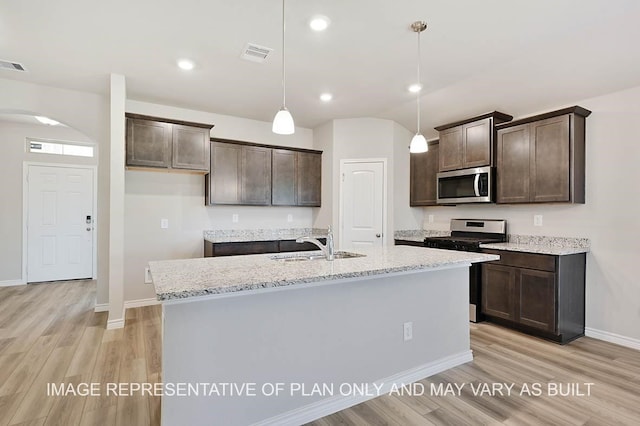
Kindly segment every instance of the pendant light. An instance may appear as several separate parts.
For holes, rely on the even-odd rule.
[[[417,130],[410,143],[410,153],[422,153],[428,151],[428,145],[425,138],[420,131],[420,94],[421,90],[416,91],[417,115]],[[421,85],[420,64],[420,59],[421,55],[420,46],[420,38],[421,32],[427,28],[426,22],[422,21],[416,21],[411,25],[411,29],[418,34],[418,63],[417,67],[418,85]]]
[[[293,118],[286,107],[286,83],[285,60],[285,0],[282,0],[282,83],[283,103],[281,108],[277,113],[274,118],[272,127],[272,131],[277,134],[288,135],[295,133],[295,127]]]

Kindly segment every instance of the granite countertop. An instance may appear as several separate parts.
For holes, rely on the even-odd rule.
[[[428,230],[420,229],[418,230],[399,230],[394,232],[394,240],[399,240],[417,242],[423,242],[425,238],[430,237],[434,237],[449,236],[451,231],[446,231]]]
[[[499,256],[495,255],[404,246],[387,247],[355,251],[367,256],[347,259],[337,259],[331,262],[322,259],[318,260],[286,262],[269,259],[274,254],[268,254],[159,261],[149,262],[150,269],[158,300],[173,300],[200,296],[238,292],[316,282],[378,275],[411,271],[426,271],[432,269],[461,266],[471,263],[498,260]]]
[[[568,255],[582,253],[586,253],[590,251],[590,239],[582,238],[555,237],[543,236],[509,235],[509,241],[504,243],[483,244],[479,247],[489,249],[524,252],[540,254],[557,255]]]
[[[212,243],[242,242],[259,241],[294,240],[299,237],[306,236],[312,236],[316,238],[325,238],[327,234],[327,229],[305,228],[277,228],[273,229],[260,229],[238,230],[208,230],[204,231],[204,239]]]

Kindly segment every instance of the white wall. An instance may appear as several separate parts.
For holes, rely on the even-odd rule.
[[[393,245],[393,230],[398,229],[419,228],[422,220],[422,209],[409,207],[409,158],[408,145],[412,135],[408,130],[393,121],[374,118],[353,118],[351,119],[338,119],[314,129],[314,142],[317,149],[323,149],[328,155],[323,156],[323,205],[314,219],[314,227],[325,227],[330,224],[334,225],[337,242],[340,234],[339,223],[340,188],[340,161],[348,159],[387,159],[386,177],[387,193],[387,209],[385,213],[387,235],[386,244]],[[325,202],[329,197],[330,203]]]
[[[109,184],[109,102],[105,96],[84,92],[55,88],[12,80],[0,79],[0,111],[11,113],[26,113],[32,115],[43,115],[63,123],[85,135],[92,141],[98,144],[100,149],[98,172],[98,209],[99,213],[97,225],[98,251],[98,268],[97,303],[107,303],[108,299],[108,226],[109,216],[100,212],[108,212],[109,204],[108,192]],[[20,202],[20,200],[11,200],[11,202]]]
[[[406,229],[417,229],[422,226],[423,216],[423,209],[418,207],[409,207],[410,197],[410,161],[409,144],[414,134],[394,121],[393,125],[394,137],[394,170],[392,186],[395,200],[393,207],[394,211],[394,227],[391,231]]]
[[[203,256],[203,231],[213,229],[301,228],[313,226],[313,209],[308,207],[208,206],[204,206],[204,175],[144,171],[127,171],[125,177],[124,301],[131,301],[156,297],[153,286],[144,284],[144,270],[149,260],[157,260],[198,257]],[[212,137],[284,146],[313,149],[312,130],[303,128],[296,128],[296,134],[289,136],[275,135],[271,130],[271,123],[132,100],[127,100],[126,105],[127,112],[216,125],[211,131]],[[161,229],[159,221],[164,218],[169,219],[169,229]],[[239,223],[232,223],[232,214],[239,214]],[[293,215],[293,222],[287,222],[287,214]]]
[[[637,241],[640,234],[640,166],[640,128],[637,123],[640,119],[640,87],[576,102],[594,113],[586,119],[586,205],[539,205],[507,206],[496,205],[484,206],[433,207],[424,209],[425,215],[432,214],[436,217],[433,224],[425,223],[424,228],[448,230],[449,218],[462,217],[507,219],[510,233],[519,234],[586,237],[591,239],[591,251],[587,257],[586,327],[593,329],[628,337],[640,344],[640,286],[638,279],[638,261],[640,257],[640,246]],[[543,214],[543,227],[533,227],[533,214]]]
[[[24,161],[33,162],[74,164],[79,165],[97,165],[99,158],[72,157],[28,152],[26,148],[26,138],[38,138],[82,142],[91,142],[86,136],[75,130],[67,127],[0,121],[0,146],[2,150],[3,165],[0,169],[0,199],[4,200],[0,207],[0,283],[4,281],[18,282],[22,280],[22,261],[23,247],[22,243],[23,215],[23,165]]]

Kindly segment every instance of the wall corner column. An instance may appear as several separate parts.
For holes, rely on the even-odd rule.
[[[109,170],[110,174],[109,197],[109,296],[109,312],[107,329],[124,328],[124,230],[125,158],[125,122],[126,86],[125,76],[116,74],[110,74],[110,155]]]

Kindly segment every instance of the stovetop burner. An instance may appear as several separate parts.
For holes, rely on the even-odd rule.
[[[426,247],[458,250],[465,251],[480,251],[480,244],[506,241],[506,222],[503,220],[489,220],[451,219],[451,236],[439,237],[429,237],[425,238],[424,243]]]

